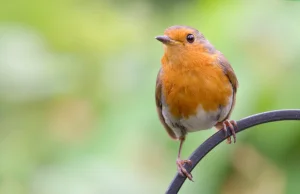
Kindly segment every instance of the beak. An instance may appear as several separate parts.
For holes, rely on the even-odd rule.
[[[162,42],[162,43],[167,45],[176,43],[178,42],[172,39],[168,36],[164,35],[161,36],[157,36],[155,37],[158,41]]]

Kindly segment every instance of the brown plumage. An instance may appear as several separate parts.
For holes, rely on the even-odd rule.
[[[180,154],[183,142],[187,133],[200,130],[208,129],[214,126],[218,129],[226,129],[226,125],[230,127],[235,141],[235,135],[234,126],[236,126],[235,121],[228,120],[235,104],[238,82],[234,72],[229,63],[220,51],[216,50],[204,37],[200,32],[193,28],[185,26],[173,26],[166,29],[164,35],[155,38],[164,44],[164,54],[161,60],[162,66],[158,74],[156,82],[156,101],[157,111],[161,122],[171,138],[180,140],[180,146],[177,161],[178,172],[185,175],[192,181],[192,175],[188,173],[183,166],[184,163],[192,163],[188,160],[180,160]],[[231,143],[230,137],[227,142]]]

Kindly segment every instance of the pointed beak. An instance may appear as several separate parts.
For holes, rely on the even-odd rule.
[[[171,42],[171,41],[170,37],[166,36],[167,35],[163,35],[161,36],[157,36],[155,37],[156,39],[164,44],[167,44]]]
[[[160,36],[156,36],[155,38],[159,41],[166,45],[168,45],[177,43],[178,42],[172,39],[168,36],[164,35]]]

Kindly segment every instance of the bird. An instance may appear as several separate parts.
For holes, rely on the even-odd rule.
[[[164,32],[164,35],[154,37],[163,44],[164,53],[161,59],[161,67],[157,75],[155,93],[155,101],[159,118],[162,124],[171,138],[180,141],[178,155],[176,161],[177,169],[179,174],[186,177],[193,182],[193,175],[188,172],[184,166],[185,164],[189,165],[193,164],[191,160],[181,160],[181,154],[182,147],[188,133],[208,129],[214,127],[219,130],[224,130],[226,137],[227,135],[227,130],[230,130],[235,144],[236,140],[235,128],[237,130],[237,122],[229,119],[235,104],[238,85],[238,81],[234,71],[230,64],[223,54],[214,47],[204,36],[201,32],[194,28],[187,26],[176,25],[167,28]],[[228,137],[227,143],[231,143],[231,137]]]

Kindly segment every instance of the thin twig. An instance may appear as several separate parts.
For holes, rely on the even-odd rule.
[[[290,120],[300,120],[300,110],[278,110],[274,111],[266,112],[250,116],[241,120],[237,122],[237,128],[236,134],[248,128],[261,124],[275,121]],[[224,132],[225,131],[221,130],[217,132],[198,147],[189,158],[193,163],[191,166],[185,165],[186,170],[190,173],[203,157],[208,153],[221,142],[231,135],[230,129],[228,130],[227,137],[224,136]],[[178,192],[186,179],[187,178],[182,176],[177,173],[166,192],[166,194],[174,194]]]

